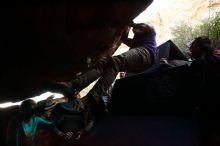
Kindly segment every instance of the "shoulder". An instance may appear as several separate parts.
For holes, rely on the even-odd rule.
[[[43,122],[47,121],[42,118],[37,116],[33,116],[33,118],[32,116],[33,122],[39,123],[37,122]]]

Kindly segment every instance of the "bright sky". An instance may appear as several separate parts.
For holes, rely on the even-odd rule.
[[[152,14],[163,8],[168,7],[171,5],[173,5],[175,0],[154,0],[150,6],[145,10],[147,11],[142,12],[139,16],[134,19],[135,24],[136,23],[143,22],[143,20],[147,18],[152,16]]]

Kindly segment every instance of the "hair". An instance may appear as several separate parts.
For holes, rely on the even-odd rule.
[[[155,31],[154,27],[151,25],[149,25],[145,23],[135,23],[137,24],[133,24],[132,28],[133,26],[133,30],[134,28],[139,29],[140,29],[145,32],[148,32]]]
[[[20,106],[19,111],[21,115],[23,120],[26,120],[30,118],[34,115],[35,112],[34,111],[37,106],[37,104],[34,100],[30,99],[27,99],[23,101]]]
[[[210,39],[206,36],[202,36],[195,38],[191,45],[192,47],[193,44],[197,44],[198,47],[204,51],[208,53],[212,51],[213,49],[212,43]]]

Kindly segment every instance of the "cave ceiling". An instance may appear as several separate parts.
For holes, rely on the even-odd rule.
[[[120,38],[122,32],[127,24],[135,18],[151,4],[153,0],[146,0],[144,1],[132,1],[98,2],[56,3],[48,2],[38,4],[28,3],[16,5],[9,4],[1,5],[1,24],[0,28],[1,42],[1,51],[0,56],[1,74],[0,101],[4,101],[9,99],[13,101],[19,98],[26,98],[37,93],[41,83],[48,80],[63,81],[70,81],[75,77],[76,73],[85,71],[88,67],[87,60],[89,58],[94,62],[101,57],[106,56],[111,56],[117,49],[121,43]]]

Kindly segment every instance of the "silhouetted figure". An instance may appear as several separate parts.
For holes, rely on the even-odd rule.
[[[191,43],[190,48],[191,53],[192,63],[191,65],[193,69],[198,70],[202,73],[208,73],[207,75],[209,74],[216,75],[219,77],[220,77],[218,73],[219,72],[220,58],[220,51],[215,49],[210,39],[209,38],[204,36],[205,37],[198,37]]]
[[[128,39],[128,33],[129,27],[122,36],[121,40],[131,48],[128,51],[117,56],[113,56],[109,58],[102,58],[89,70],[75,79],[71,82],[67,83],[55,83],[47,86],[49,90],[61,92],[65,95],[70,97],[70,98],[74,96],[76,92],[80,91],[94,81],[99,78],[99,79],[92,89],[89,92],[86,96],[80,99],[84,106],[85,110],[85,125],[87,125],[92,117],[90,112],[93,106],[97,104],[100,100],[103,95],[106,95],[106,93],[114,81],[116,77],[119,72],[127,71],[132,72],[140,72],[145,70],[151,66],[154,63],[157,56],[156,33],[153,27],[143,23],[135,24],[130,24],[133,29],[134,35],[133,39]]]
[[[211,41],[208,37],[198,37],[191,43],[190,48],[192,60],[191,67],[193,77],[194,85],[197,90],[197,97],[199,97],[198,101],[200,102],[201,109],[202,109],[207,112],[215,112],[220,111],[217,100],[218,90],[218,86],[215,85],[220,82],[220,55],[219,50],[215,50]],[[206,97],[211,97],[209,98]]]
[[[202,144],[205,145],[210,145],[209,143],[213,144],[218,145],[220,144],[218,139],[219,139],[220,134],[219,133],[220,128],[219,123],[220,121],[218,116],[220,111],[219,104],[219,87],[218,85],[220,81],[220,50],[216,50],[213,46],[212,42],[211,41],[208,37],[203,36],[197,38],[191,43],[190,48],[192,60],[193,60],[191,64],[192,76],[192,82],[195,88],[195,92],[196,92],[195,96],[201,116],[201,123],[202,129],[201,133]]]

